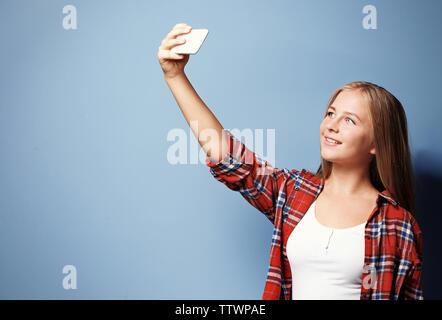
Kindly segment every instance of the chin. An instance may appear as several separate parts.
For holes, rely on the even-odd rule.
[[[328,153],[327,150],[322,149],[320,152],[322,158],[327,159],[325,160],[329,160],[329,158],[334,158],[329,151]]]
[[[321,152],[321,158],[327,161],[331,162],[335,162],[339,161],[339,159],[335,157],[330,156],[325,153],[325,154]]]

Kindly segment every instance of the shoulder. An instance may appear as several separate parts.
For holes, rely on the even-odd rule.
[[[302,190],[307,191],[307,189],[316,191],[321,188],[322,184],[321,178],[317,176],[310,171],[304,168],[299,169],[277,168],[272,167],[267,164],[267,168],[271,168],[271,171],[274,176],[275,180],[279,183],[284,183],[287,187],[291,189],[292,187],[296,190]]]
[[[392,221],[396,222],[400,228],[405,228],[411,231],[415,234],[419,234],[422,233],[417,220],[415,216],[409,211],[398,204],[394,205],[386,201],[383,205],[384,206],[385,218]]]
[[[321,188],[322,184],[321,178],[317,176],[310,171],[304,168],[300,169],[282,169],[288,181],[287,183],[290,187],[290,185],[294,185],[295,190],[313,191],[317,191]]]
[[[322,183],[321,178],[310,171],[304,168],[302,168],[298,173],[299,176],[302,180],[304,182],[315,185],[319,187]]]
[[[384,218],[386,221],[387,229],[393,229],[396,237],[396,244],[401,253],[407,255],[412,254],[413,258],[421,260],[423,251],[422,231],[416,218],[412,213],[398,204],[394,205],[388,202],[384,203]]]

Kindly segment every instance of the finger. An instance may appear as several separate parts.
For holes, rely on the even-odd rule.
[[[174,53],[169,50],[160,49],[158,55],[159,58],[161,59],[168,60],[166,59],[179,60],[181,59],[185,56],[178,54]]]
[[[182,27],[174,29],[169,32],[165,38],[166,40],[172,39],[176,37],[181,34],[185,34],[190,32],[192,28],[193,27],[188,26],[186,27]]]
[[[162,45],[162,49],[169,50],[173,47],[178,46],[176,45],[184,44],[186,41],[186,39],[172,39],[167,41]]]
[[[174,27],[174,28],[182,26],[186,26],[189,24],[185,23],[177,23]]]
[[[169,32],[165,38],[165,39],[169,40],[174,38],[178,35],[181,34],[185,34],[190,32],[192,28],[191,26],[187,26],[185,27],[181,27],[175,28]]]

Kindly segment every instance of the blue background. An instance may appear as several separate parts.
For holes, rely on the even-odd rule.
[[[374,82],[392,92],[403,104],[407,114],[413,162],[419,181],[417,218],[424,232],[424,293],[426,299],[441,297],[440,246],[441,205],[437,203],[441,193],[442,117],[441,1],[365,1],[353,0],[327,1],[133,1],[4,1],[0,2],[1,61],[0,66],[0,299],[261,299],[269,261],[272,224],[240,196],[214,179],[204,163],[173,165],[167,161],[167,150],[173,144],[166,139],[169,131],[181,127],[190,139],[194,139],[163,77],[157,56],[158,45],[176,23],[185,22],[196,28],[209,28],[209,34],[198,54],[191,57],[185,71],[196,90],[225,128],[276,129],[276,167],[316,170],[319,165],[319,126],[328,100],[334,90],[346,83],[357,80]],[[377,30],[364,30],[362,9],[367,3],[377,7]],[[69,4],[76,6],[78,30],[64,30],[62,8]],[[71,264],[77,268],[77,290],[63,289],[63,266]]]

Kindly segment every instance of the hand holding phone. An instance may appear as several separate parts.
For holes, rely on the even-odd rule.
[[[179,45],[173,47],[170,51],[174,53],[181,54],[196,54],[199,50],[208,34],[208,29],[193,29],[188,33],[183,35],[177,36],[176,40],[177,39],[184,39],[187,41],[183,44]]]

